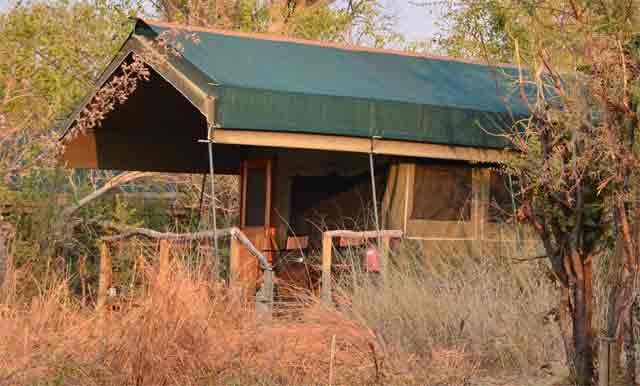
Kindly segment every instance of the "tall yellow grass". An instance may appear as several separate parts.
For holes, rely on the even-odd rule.
[[[268,322],[256,320],[252,309],[230,299],[223,288],[213,288],[176,263],[167,285],[151,284],[146,290],[120,302],[118,311],[109,311],[103,321],[92,308],[84,308],[68,294],[67,281],[63,280],[33,299],[29,305],[3,304],[0,320],[0,383],[18,385],[49,384],[86,384],[103,385],[124,384],[147,385],[256,384],[344,384],[379,383],[394,373],[384,367],[384,353],[371,330],[333,309],[310,303],[301,316]]]
[[[545,365],[562,361],[564,351],[558,327],[550,314],[557,303],[557,290],[553,281],[549,279],[546,260],[518,263],[509,258],[443,258],[430,255],[415,245],[401,245],[397,254],[391,258],[392,263],[384,283],[378,276],[357,271],[344,276],[338,286],[343,302],[341,309],[347,316],[374,330],[380,341],[419,358],[444,357],[451,362],[451,350],[465,357],[468,364],[475,364],[478,369],[493,372],[524,372],[536,370]]]
[[[301,300],[304,307],[273,321],[257,320],[252,308],[235,300],[223,286],[213,285],[201,274],[175,260],[167,283],[157,281],[155,270],[146,271],[147,284],[123,298],[101,319],[92,306],[83,307],[68,289],[68,280],[58,280],[25,304],[18,303],[14,295],[0,301],[0,385],[50,385],[73,384],[100,385],[182,385],[379,384],[433,384],[462,385],[467,379],[484,371],[518,370],[539,366],[558,357],[560,345],[555,326],[546,323],[543,316],[550,306],[553,288],[532,268],[519,268],[476,260],[468,264],[437,272],[427,270],[419,264],[394,265],[384,283],[363,273],[355,273],[336,283],[338,303],[335,308],[324,307],[310,297]]]

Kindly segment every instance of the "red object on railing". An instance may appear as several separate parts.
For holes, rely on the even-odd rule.
[[[366,249],[365,254],[365,267],[367,272],[375,272],[380,273],[380,263],[379,254],[377,248],[372,245]]]

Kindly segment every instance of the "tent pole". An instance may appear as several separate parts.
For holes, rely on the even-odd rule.
[[[205,188],[207,176],[207,173],[203,173],[201,189],[201,192],[199,202],[199,209],[198,214],[197,229],[200,230],[204,200]]]
[[[219,258],[218,253],[218,246],[217,223],[216,197],[215,184],[214,154],[213,147],[213,125],[209,125],[208,142],[209,164],[210,173],[211,195],[211,205],[213,218],[212,220],[213,224],[214,238],[214,255],[216,259]]]
[[[375,136],[371,138],[371,148],[369,154],[369,160],[371,181],[374,212],[376,230],[378,233],[378,248],[381,244],[380,227],[378,212],[377,201],[376,183],[375,178],[374,159],[373,155],[374,151],[374,141],[376,138]]]
[[[516,219],[517,209],[517,205],[516,200],[514,194],[513,183],[511,174],[508,174],[508,181],[511,201],[512,207],[512,211],[514,218],[514,222],[516,230],[516,245],[518,253],[521,254],[523,249],[523,240],[522,229],[519,222]]]

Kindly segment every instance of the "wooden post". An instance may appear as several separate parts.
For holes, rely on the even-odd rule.
[[[9,236],[8,226],[0,222],[0,288],[2,288],[7,278],[6,277],[9,273],[7,267],[7,259],[9,252],[8,242]]]
[[[80,282],[81,290],[81,301],[82,307],[86,307],[86,255],[82,254],[79,259],[78,264],[78,273]]]
[[[240,265],[240,251],[241,245],[240,241],[233,236],[230,241],[230,252],[229,283],[232,287],[236,282],[238,278],[239,271]]]
[[[142,248],[139,254],[138,253],[137,262],[137,267],[138,273],[139,271],[142,276],[142,278],[146,278],[147,272],[147,261],[143,251]]]
[[[322,299],[325,304],[330,305],[332,304],[332,285],[331,281],[332,253],[333,246],[331,234],[326,232],[323,234],[322,251]]]
[[[159,261],[158,282],[162,285],[166,285],[168,280],[170,267],[171,247],[171,241],[164,239],[160,241]]]
[[[221,255],[219,247],[212,247],[205,249],[210,252],[210,254],[213,258],[212,265],[212,270],[211,274],[212,276],[212,280],[217,283],[220,280],[222,268],[220,263],[221,261],[220,255]]]
[[[381,275],[382,281],[386,283],[388,271],[388,263],[390,251],[390,244],[391,238],[385,235],[382,239],[380,263]]]
[[[7,296],[12,296],[15,294],[14,267],[13,256],[11,253],[11,242],[13,227],[7,223],[0,223],[0,294],[3,294]]]
[[[97,304],[97,308],[100,313],[103,313],[107,308],[109,292],[112,284],[112,258],[110,253],[108,244],[103,241],[100,245],[100,260],[99,283]]]
[[[272,270],[265,270],[263,274],[263,282],[261,287],[256,296],[256,313],[259,318],[266,319],[271,319],[273,312],[273,300],[274,296],[273,285],[274,285],[273,280],[274,274]]]
[[[611,379],[610,362],[611,358],[612,344],[616,341],[613,339],[605,337],[600,339],[599,347],[598,360],[599,369],[598,370],[598,386],[610,386]]]
[[[240,241],[235,237],[231,237],[230,244],[230,252],[229,273],[228,277],[229,283],[229,287],[231,291],[232,296],[236,298],[236,300],[241,301],[243,298],[242,287],[239,282],[239,278],[241,267],[241,251],[242,245]]]
[[[4,282],[0,285],[0,289],[6,297],[5,299],[9,302],[15,297],[16,293],[16,289],[15,266],[14,256],[11,252],[9,246],[11,241],[9,237],[9,241],[4,241],[8,244],[5,244],[6,252],[4,266]]]

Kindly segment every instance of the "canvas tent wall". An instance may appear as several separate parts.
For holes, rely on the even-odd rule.
[[[406,238],[418,241],[432,255],[485,256],[516,255],[536,253],[540,246],[538,239],[529,227],[523,226],[514,221],[512,214],[516,202],[512,200],[511,187],[507,178],[498,171],[495,165],[445,162],[441,160],[406,160],[391,166],[383,203],[384,213],[384,227],[403,230]]]

